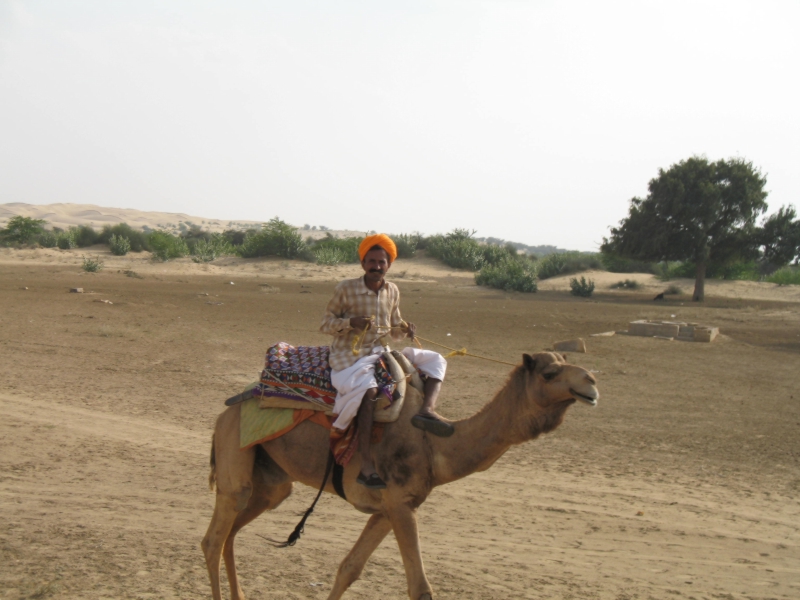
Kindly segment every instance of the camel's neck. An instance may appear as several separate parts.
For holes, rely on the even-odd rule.
[[[527,398],[523,383],[524,373],[516,371],[501,391],[477,414],[455,424],[456,431],[450,438],[437,438],[433,444],[435,485],[440,485],[488,468],[512,446],[532,439],[557,427],[561,422],[569,403],[564,403],[553,409],[546,411],[535,405],[532,400]]]

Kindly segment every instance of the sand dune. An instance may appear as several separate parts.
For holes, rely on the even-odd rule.
[[[86,204],[61,203],[45,205],[35,205],[24,203],[9,203],[0,205],[0,227],[4,227],[11,217],[20,216],[46,220],[49,227],[58,227],[64,229],[75,226],[88,225],[100,230],[105,225],[125,223],[137,228],[162,229],[170,231],[180,231],[181,223],[186,227],[196,225],[212,232],[221,232],[226,229],[241,229],[260,226],[263,221],[239,220],[229,220],[195,216],[182,213],[173,213],[104,207]],[[364,231],[346,230],[330,230],[331,234],[344,237],[364,235]],[[301,230],[304,237],[310,236],[316,239],[326,235],[326,230]]]

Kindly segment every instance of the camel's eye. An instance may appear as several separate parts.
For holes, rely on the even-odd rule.
[[[554,379],[556,377],[558,373],[556,372],[546,372],[548,373],[543,373],[543,376],[546,381],[550,381]]]

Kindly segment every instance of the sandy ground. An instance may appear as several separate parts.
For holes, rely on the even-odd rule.
[[[590,353],[570,355],[570,360],[596,372],[602,396],[598,408],[573,407],[558,431],[512,449],[489,470],[435,490],[419,511],[423,556],[437,598],[754,599],[800,598],[800,391],[800,304],[794,290],[767,284],[712,283],[707,303],[698,306],[682,295],[654,304],[652,291],[664,285],[639,275],[648,287],[636,292],[608,291],[605,279],[591,300],[570,297],[563,281],[544,282],[538,295],[509,294],[475,287],[471,276],[424,261],[399,261],[392,270],[403,295],[404,316],[417,323],[422,336],[510,362],[562,339],[585,336]],[[327,268],[288,261],[227,259],[220,264],[151,263],[145,255],[114,258],[102,248],[68,251],[0,251],[0,592],[0,598],[209,598],[207,578],[199,544],[211,515],[214,496],[207,488],[209,436],[223,401],[256,377],[265,347],[281,339],[298,344],[325,344],[326,338],[315,331],[336,279],[357,273],[354,267]],[[248,598],[326,598],[337,566],[357,538],[366,518],[337,497],[323,497],[297,546],[283,550],[272,549],[262,537],[286,537],[315,492],[300,485],[281,508],[256,520],[237,537],[238,566]],[[459,419],[477,411],[503,382],[508,367],[469,358],[451,359],[440,408],[445,415]],[[710,345],[622,336],[591,338],[592,333],[621,329],[638,318],[677,318],[719,326],[723,335]],[[346,598],[406,598],[402,562],[390,534]],[[81,255],[102,256],[107,267],[95,275],[80,271]],[[69,294],[70,287],[83,287],[85,294]]]

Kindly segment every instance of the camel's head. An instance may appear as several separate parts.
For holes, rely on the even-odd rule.
[[[543,408],[565,403],[570,404],[577,400],[593,406],[597,404],[599,397],[595,377],[585,369],[567,363],[565,355],[553,352],[544,352],[531,355],[523,354],[523,364],[528,380],[528,388],[532,394],[534,401]]]

